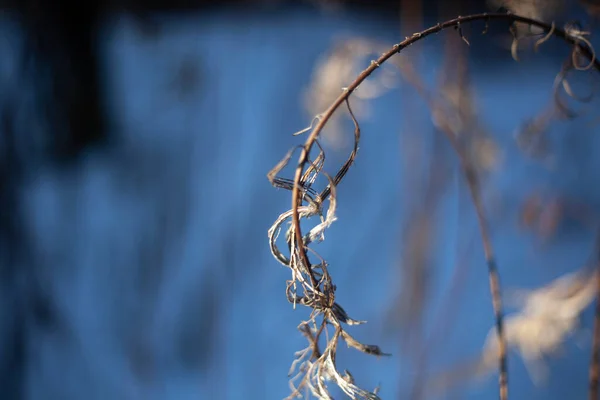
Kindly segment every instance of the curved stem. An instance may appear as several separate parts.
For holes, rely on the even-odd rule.
[[[294,183],[292,190],[292,222],[295,233],[295,239],[301,261],[306,267],[314,282],[314,278],[303,242],[298,211],[301,201],[300,194],[300,181],[311,150],[320,133],[331,117],[340,105],[347,100],[356,88],[379,67],[394,55],[416,42],[440,31],[450,28],[458,28],[463,24],[478,21],[502,20],[513,23],[517,22],[536,27],[551,35],[559,38],[571,45],[577,45],[582,54],[600,71],[600,62],[596,60],[588,47],[581,46],[578,39],[565,31],[543,22],[513,14],[499,13],[482,13],[453,19],[436,25],[414,34],[385,52],[359,75],[338,97],[322,115],[318,123],[310,133],[302,149],[295,172]],[[508,398],[507,383],[506,350],[506,341],[503,334],[502,307],[498,274],[489,240],[488,228],[483,216],[478,191],[471,188],[471,194],[477,210],[479,223],[484,245],[490,278],[490,287],[496,321],[496,326],[499,342],[500,398],[504,400]],[[468,174],[466,179],[470,179]]]

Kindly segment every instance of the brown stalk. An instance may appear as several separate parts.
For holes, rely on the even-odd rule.
[[[600,276],[596,277],[597,283],[597,294],[595,314],[594,325],[594,331],[592,353],[589,378],[590,379],[589,396],[589,400],[597,400],[599,391],[600,361]]]
[[[292,193],[292,222],[295,233],[295,239],[301,261],[307,268],[314,285],[317,281],[313,274],[303,241],[298,211],[301,201],[300,193],[301,189],[301,181],[310,152],[319,135],[329,120],[342,103],[348,102],[350,96],[362,82],[391,57],[405,48],[428,36],[449,28],[456,28],[463,39],[461,28],[462,24],[478,21],[502,20],[513,23],[520,23],[539,28],[545,33],[551,34],[576,47],[580,53],[590,61],[596,69],[600,71],[600,63],[594,56],[588,45],[583,46],[580,40],[575,36],[550,24],[533,19],[513,14],[497,13],[484,13],[460,17],[438,24],[413,35],[393,47],[371,63],[338,97],[322,115],[318,123],[310,133],[302,149],[295,172]],[[506,342],[503,332],[503,316],[498,273],[489,237],[489,229],[483,213],[481,197],[477,188],[478,183],[475,171],[466,164],[461,156],[461,165],[465,173],[477,213],[483,244],[488,266],[490,288],[496,322],[496,326],[499,342],[499,370],[500,398],[504,400],[508,398],[507,378]],[[591,387],[597,387],[597,375],[591,379]],[[598,359],[594,358],[592,369],[598,371]],[[594,341],[594,353],[598,353],[599,344]]]
[[[597,284],[596,303],[594,323],[594,331],[593,338],[591,359],[589,373],[589,379],[590,383],[588,400],[597,400],[599,393],[600,367],[600,274],[597,274],[596,278]],[[596,246],[596,267],[600,272],[600,230],[598,234]]]

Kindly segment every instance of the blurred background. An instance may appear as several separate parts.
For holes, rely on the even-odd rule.
[[[291,134],[306,127],[374,59],[403,38],[446,19],[475,12],[506,10],[565,26],[565,22],[597,45],[600,4],[594,0],[542,0],[238,1],[179,0],[58,2],[4,0],[0,9],[0,392],[6,400],[281,399],[291,394],[288,373],[295,352],[307,346],[297,327],[309,310],[288,304],[284,291],[291,272],[271,256],[266,231],[290,205],[290,192],[271,187],[265,175],[290,149],[306,139]],[[337,357],[341,369],[348,369],[362,388],[379,388],[382,399],[497,398],[497,370],[474,367],[485,352],[487,335],[494,323],[487,273],[474,207],[456,157],[444,134],[462,138],[469,161],[479,173],[508,313],[513,313],[511,288],[543,289],[557,278],[595,265],[600,193],[598,186],[600,115],[595,91],[599,80],[593,70],[573,69],[572,48],[552,38],[535,49],[536,32],[519,25],[517,46],[506,22],[491,23],[484,36],[485,23],[462,27],[469,47],[453,29],[413,45],[378,71],[352,96],[352,105],[363,132],[357,161],[338,188],[338,218],[317,250],[328,260],[340,303],[352,317],[369,323],[348,329],[357,340],[379,345],[390,357],[375,358],[341,346]],[[577,323],[547,352],[534,347],[544,341],[546,329],[509,354],[510,396],[515,399],[579,399],[587,395],[593,319],[593,296],[586,295],[575,309]],[[333,174],[352,148],[353,124],[341,110],[325,129],[322,139]],[[345,397],[331,388],[335,399]]]

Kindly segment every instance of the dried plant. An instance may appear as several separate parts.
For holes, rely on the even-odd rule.
[[[304,103],[309,115],[319,115],[339,94],[339,90],[362,70],[362,63],[365,58],[374,56],[384,51],[387,47],[378,42],[358,37],[350,37],[337,40],[325,57],[318,61],[314,71],[312,80],[305,94]],[[365,82],[354,95],[353,110],[357,118],[365,118],[369,113],[367,101],[381,95],[396,86],[395,71],[389,69],[375,79]],[[322,135],[322,139],[335,146],[339,146],[344,138],[341,134],[341,115],[333,115],[328,124],[328,130]]]
[[[508,294],[508,299],[521,308],[518,312],[505,316],[505,335],[508,349],[514,349],[520,354],[534,383],[539,385],[545,381],[550,374],[543,359],[558,355],[564,342],[578,330],[582,313],[597,296],[599,277],[597,269],[586,266],[579,270],[559,277],[545,286],[532,290],[517,289]],[[431,395],[446,391],[455,384],[467,378],[482,377],[495,370],[499,352],[499,343],[494,327],[487,335],[481,354],[476,360],[452,367],[432,379],[428,387]]]
[[[588,205],[574,200],[565,196],[559,196],[547,190],[536,188],[531,193],[525,200],[520,210],[519,220],[522,227],[534,233],[545,243],[555,236],[565,223],[576,223],[579,227],[592,229],[598,225],[598,217],[592,208]]]
[[[488,0],[489,6],[493,9],[504,8],[513,13],[538,20],[547,21],[557,15],[559,11],[563,9],[565,1],[563,0]]]
[[[589,379],[590,383],[589,392],[589,399],[594,400],[598,398],[600,389],[600,256],[599,258],[600,251],[600,247],[597,242],[596,255],[596,277],[595,281],[596,285],[596,301],[593,338],[592,343],[592,350],[589,371]],[[600,238],[600,233],[597,237]]]
[[[290,190],[292,194],[291,209],[280,215],[268,233],[271,251],[278,261],[291,269],[292,279],[287,282],[286,295],[289,303],[303,305],[312,309],[309,319],[298,326],[308,342],[308,347],[297,353],[292,368],[292,397],[301,396],[303,392],[321,399],[332,399],[328,383],[336,385],[351,398],[378,399],[377,390],[369,391],[358,388],[349,372],[340,373],[336,361],[336,352],[340,338],[349,346],[365,353],[380,356],[384,354],[378,346],[361,344],[351,337],[344,326],[365,323],[350,318],[346,312],[335,300],[336,287],[328,270],[328,265],[310,245],[324,240],[324,231],[336,220],[336,189],[355,160],[361,133],[358,122],[350,106],[350,97],[367,78],[393,56],[419,40],[448,28],[454,28],[468,45],[461,28],[463,24],[478,21],[488,23],[493,20],[507,20],[513,30],[522,25],[537,29],[544,34],[560,38],[573,47],[573,59],[579,61],[582,56],[589,61],[588,67],[600,70],[600,66],[590,42],[585,37],[585,33],[575,29],[558,29],[554,25],[518,15],[501,13],[489,14],[485,13],[452,19],[410,36],[371,62],[348,87],[343,88],[342,92],[324,112],[318,113],[310,127],[298,133],[309,133],[305,143],[289,151],[267,176],[275,187]],[[496,324],[493,344],[493,361],[500,370],[499,382],[501,399],[508,399],[506,352],[508,345],[514,345],[515,319],[510,319],[505,329],[501,298],[499,277],[479,188],[480,169],[472,159],[469,149],[457,130],[450,127],[448,121],[438,116],[436,120],[457,153],[476,210],[486,258]],[[354,124],[354,146],[348,158],[333,177],[323,171],[325,153],[319,142],[321,133],[336,111],[344,103]],[[299,147],[300,153],[293,179],[282,178],[278,175],[289,162],[294,152]],[[528,315],[539,319],[546,315],[538,300],[540,296],[528,296]],[[572,319],[565,317],[555,320],[554,337],[570,330]],[[320,221],[304,235],[301,230],[300,220],[318,217]],[[289,256],[280,251],[277,240],[285,224],[287,228],[285,238]],[[313,188],[319,176],[323,176],[328,183],[319,193]],[[551,348],[553,341],[547,338],[544,349]],[[311,158],[315,145],[317,149],[316,157]],[[330,204],[325,212],[324,205],[328,198]],[[434,102],[432,109],[436,111],[440,107]],[[321,341],[325,341],[325,348],[321,351]]]
[[[546,134],[553,121],[575,118],[579,113],[568,106],[564,98],[563,93],[569,98],[582,103],[590,102],[593,98],[593,91],[583,96],[575,94],[567,76],[574,71],[587,71],[593,67],[593,63],[587,63],[583,61],[579,50],[575,49],[565,61],[555,79],[553,87],[554,94],[553,98],[546,107],[536,116],[525,122],[516,133],[517,144],[524,153],[541,160],[551,165],[553,160]],[[577,24],[570,23],[564,28],[580,41],[585,41],[585,45],[593,51],[591,44],[586,37],[590,33],[582,30]],[[547,35],[535,42],[535,49],[548,40],[549,36]],[[513,57],[517,61],[516,48],[518,39],[516,37],[513,42]],[[594,60],[596,54],[592,53]]]
[[[600,19],[600,1],[596,0],[579,0],[580,5],[581,5],[590,16],[596,19]]]
[[[520,312],[506,316],[506,339],[509,348],[516,348],[525,362],[534,383],[542,383],[549,375],[546,366],[541,363],[543,357],[555,354],[567,337],[575,331],[579,324],[579,318],[584,309],[592,302],[596,295],[596,281],[598,277],[597,271],[590,271],[588,267],[583,270],[561,276],[546,286],[533,290],[523,290],[515,292],[515,300],[522,307]],[[485,342],[481,363],[481,368],[489,370],[494,369],[498,351],[498,344],[496,335],[491,330]]]

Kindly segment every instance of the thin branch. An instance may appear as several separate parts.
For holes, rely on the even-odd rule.
[[[596,268],[598,272],[596,275],[596,284],[597,288],[596,297],[596,305],[594,321],[594,331],[592,347],[592,353],[589,371],[589,400],[597,400],[599,393],[600,365],[600,253],[600,231],[598,234],[596,246]]]
[[[486,260],[488,269],[490,290],[492,295],[492,300],[495,317],[496,331],[499,339],[499,369],[500,373],[499,377],[500,399],[508,399],[507,358],[507,349],[503,323],[503,309],[502,305],[500,280],[497,266],[491,242],[488,223],[484,211],[477,174],[473,167],[461,156],[462,153],[454,141],[451,141],[461,159],[460,162],[467,180],[467,184],[476,212]]]
[[[597,400],[599,391],[600,361],[600,275],[596,276],[597,284],[597,294],[594,324],[594,331],[592,353],[592,357],[590,367],[589,380],[590,378],[589,397],[590,400]]]
[[[342,103],[347,102],[350,96],[362,82],[391,57],[419,40],[448,28],[458,28],[463,24],[478,21],[503,20],[513,23],[520,23],[539,28],[545,33],[549,33],[576,47],[578,52],[590,61],[596,69],[600,71],[600,62],[595,58],[589,42],[581,40],[581,35],[571,34],[552,25],[533,19],[512,14],[498,13],[489,14],[484,13],[469,16],[459,17],[431,27],[419,33],[414,34],[381,55],[378,59],[373,61],[338,97],[322,115],[317,124],[310,133],[302,149],[295,172],[292,193],[292,229],[294,233],[298,255],[301,263],[305,265],[308,270],[314,286],[315,281],[304,243],[300,225],[300,217],[298,210],[301,205],[302,199],[299,192],[304,192],[302,181],[305,166],[308,161],[310,152],[319,135],[329,120]],[[506,341],[503,334],[502,313],[502,307],[498,274],[490,243],[487,224],[483,216],[480,196],[478,191],[473,189],[477,183],[475,175],[463,164],[477,212],[490,276],[490,287],[496,320],[496,329],[499,341],[500,399],[507,399]],[[353,162],[353,157],[344,166],[344,174]]]

